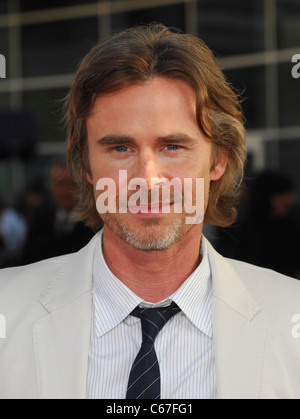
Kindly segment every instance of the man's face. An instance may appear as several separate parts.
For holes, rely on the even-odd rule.
[[[125,186],[119,184],[119,170],[126,171],[128,183],[133,178],[143,178],[146,182],[149,193],[151,192],[151,179],[181,179],[183,186],[185,178],[204,178],[205,191],[204,208],[207,204],[210,180],[217,180],[224,172],[227,158],[223,157],[211,171],[212,156],[211,144],[202,134],[197,123],[195,95],[191,87],[183,82],[160,77],[156,77],[144,84],[136,84],[113,93],[98,97],[87,121],[90,171],[87,175],[88,181],[94,185],[95,199],[99,196],[96,186],[98,180],[105,177],[113,179],[117,187],[116,199],[118,203],[121,190]],[[201,231],[201,225],[187,224],[184,206],[181,213],[175,213],[173,204],[174,198],[171,193],[170,213],[164,213],[160,204],[151,212],[150,204],[146,211],[133,213],[129,210],[125,213],[118,212],[101,214],[105,226],[134,247],[147,250],[165,249],[179,241],[190,229],[195,228]],[[128,199],[132,195],[135,191],[128,191]]]

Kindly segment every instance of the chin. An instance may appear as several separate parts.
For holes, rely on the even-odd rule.
[[[168,249],[182,239],[192,226],[186,224],[183,217],[177,218],[173,220],[167,225],[162,225],[158,219],[154,220],[153,219],[143,220],[142,225],[133,225],[136,223],[126,223],[119,219],[105,217],[104,222],[113,232],[128,244],[133,247],[140,250],[149,251],[160,250],[160,251]]]

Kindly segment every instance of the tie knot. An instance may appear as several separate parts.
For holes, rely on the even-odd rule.
[[[158,333],[171,318],[180,311],[180,309],[173,301],[170,306],[165,307],[149,308],[143,308],[137,307],[132,311],[131,315],[141,318],[142,331],[143,339],[143,343],[148,342],[154,343],[154,341]]]

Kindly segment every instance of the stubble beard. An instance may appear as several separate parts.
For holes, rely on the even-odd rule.
[[[181,214],[173,220],[167,225],[162,225],[161,219],[149,219],[139,220],[139,225],[135,227],[130,226],[130,222],[123,220],[116,214],[111,214],[107,213],[102,215],[102,219],[105,225],[109,228],[119,237],[131,246],[137,249],[146,251],[161,250],[165,250],[182,239],[192,227],[192,224],[188,225],[185,221],[185,215]]]

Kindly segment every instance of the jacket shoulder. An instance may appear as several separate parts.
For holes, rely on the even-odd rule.
[[[285,284],[289,284],[296,287],[300,286],[300,281],[270,269],[262,267],[241,261],[227,258],[225,258],[227,262],[231,264],[235,270],[246,278],[251,278],[252,281],[259,280],[259,281],[263,279],[267,284],[276,282],[280,283],[284,282]]]
[[[14,267],[0,269],[0,288],[13,284],[14,287],[18,281],[24,282],[28,285],[33,281],[42,284],[46,278],[49,279],[48,275],[50,275],[54,271],[62,264],[75,255],[69,253],[68,255],[60,256],[49,259],[42,260],[31,264]]]
[[[90,289],[92,273],[92,264],[95,248],[99,235],[96,234],[87,245],[77,252],[56,257],[31,264],[18,267],[8,268],[0,270],[0,313],[22,316],[22,311],[24,316],[29,311],[34,313],[36,307],[39,313],[41,307],[48,312],[50,308],[58,307],[68,301],[75,298]]]
[[[0,312],[10,312],[12,308],[22,307],[26,304],[27,308],[31,304],[35,304],[44,290],[44,289],[48,287],[55,275],[55,273],[64,263],[71,263],[74,257],[73,253],[68,255],[61,256],[37,262],[32,264],[2,269],[0,271]]]
[[[300,296],[300,281],[294,278],[289,277],[272,270],[247,263],[231,259],[226,259],[238,274],[250,292],[262,306],[269,306],[270,304],[274,307],[280,308],[279,311],[285,308],[289,310],[293,309],[299,312],[300,308],[299,304]]]

